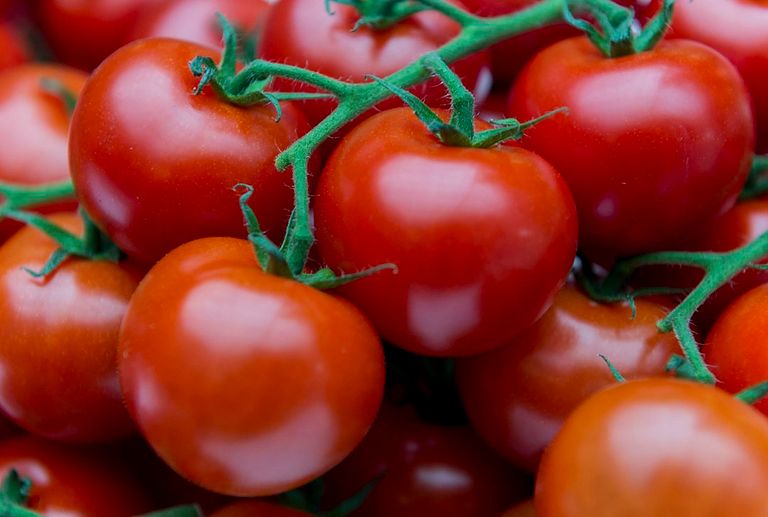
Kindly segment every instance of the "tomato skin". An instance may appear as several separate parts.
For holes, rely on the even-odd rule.
[[[266,17],[258,51],[263,59],[305,67],[332,77],[355,82],[365,82],[368,75],[384,77],[411,63],[422,55],[435,50],[457,35],[460,28],[457,23],[434,11],[426,11],[407,18],[388,29],[379,31],[363,26],[354,32],[350,32],[360,15],[355,8],[340,4],[332,4],[334,15],[328,15],[322,3],[314,0],[281,0],[272,6]],[[454,63],[452,67],[471,91],[475,88],[479,76],[487,61],[486,55],[480,52]],[[448,108],[450,104],[443,86],[436,77],[411,90],[431,105]],[[336,102],[332,100],[313,100],[302,102],[302,108],[311,124],[315,125],[331,112]],[[273,84],[275,91],[318,91],[312,87],[286,80],[276,80]],[[377,105],[376,109],[366,113],[368,117],[379,110],[402,106],[402,101],[392,98]]]
[[[152,504],[143,488],[136,479],[128,475],[99,451],[66,447],[30,437],[20,437],[0,442],[0,477],[4,478],[13,467],[20,475],[31,479],[32,485],[28,508],[45,516],[90,517],[129,517],[147,512],[152,509]]]
[[[734,204],[749,171],[754,143],[753,123],[747,92],[735,69],[722,56],[700,44],[682,40],[663,42],[652,51],[608,60],[584,37],[561,41],[538,54],[522,72],[510,94],[508,114],[524,121],[564,105],[569,108],[568,116],[555,116],[528,130],[522,144],[545,158],[563,175],[573,193],[580,215],[580,248],[592,256],[628,256],[677,246]],[[649,210],[649,200],[654,200],[654,210]]]
[[[728,58],[738,69],[751,94],[754,105],[757,128],[757,152],[768,153],[768,71],[768,8],[768,4],[759,0],[698,0],[694,2],[680,2],[675,7],[670,36],[695,40],[710,46]]]
[[[504,146],[490,150],[450,147],[441,144],[407,108],[385,111],[360,124],[339,144],[320,177],[315,208],[318,248],[322,261],[338,271],[351,272],[378,264],[395,263],[398,273],[385,272],[342,287],[339,291],[365,312],[386,340],[422,355],[453,356],[475,354],[498,346],[534,322],[545,310],[564,281],[574,257],[577,230],[575,211],[569,194],[558,174],[538,156],[522,149]]]
[[[534,502],[532,499],[515,505],[507,510],[501,517],[536,517]]]
[[[69,118],[66,107],[61,99],[43,89],[40,84],[42,79],[47,78],[57,80],[76,96],[81,91],[87,77],[83,72],[63,66],[55,65],[28,64],[0,72],[0,127],[14,129],[4,132],[0,144],[0,181],[23,185],[35,185],[65,181],[70,177],[67,159],[67,138],[69,127]],[[0,223],[0,242],[5,240],[23,225],[6,220]],[[39,211],[48,213],[75,208],[73,201],[39,207]]]
[[[119,350],[121,383],[129,411],[153,449],[178,473],[205,488],[230,495],[247,496],[271,495],[305,484],[337,464],[359,443],[374,419],[383,394],[384,376],[383,354],[378,337],[360,312],[347,302],[292,281],[270,276],[260,270],[248,241],[228,238],[208,238],[185,244],[162,259],[146,276],[132,299],[122,327]]]
[[[70,161],[73,179],[81,201],[93,218],[122,250],[138,261],[152,263],[179,244],[207,236],[246,236],[243,220],[231,188],[240,182],[256,187],[250,202],[265,232],[278,243],[293,205],[291,172],[278,173],[274,165],[275,156],[307,130],[302,114],[289,105],[284,105],[282,121],[275,123],[273,107],[260,106],[244,109],[219,100],[209,87],[197,97],[191,93],[198,81],[188,69],[188,62],[199,54],[219,59],[214,51],[191,43],[165,39],[140,40],[123,48],[102,64],[87,83],[80,103],[74,114],[70,140]]]
[[[246,2],[239,0],[170,0],[153,6],[143,11],[134,34],[135,39],[151,37],[164,37],[180,39],[215,48],[222,47],[222,36],[216,16],[217,12],[222,14],[238,29],[247,32],[254,32],[261,23],[269,4],[263,0],[250,0]]]
[[[768,420],[756,410],[714,387],[675,379],[647,379],[620,384],[596,394],[573,412],[543,457],[536,483],[535,505],[538,517],[615,516],[637,517],[652,515],[763,515],[768,507],[768,494],[764,489],[768,480]]]
[[[8,68],[27,62],[30,58],[29,53],[23,41],[12,25],[4,22],[0,19],[0,70]],[[0,11],[2,10],[2,6],[0,6]]]
[[[735,393],[768,379],[768,341],[766,309],[768,302],[768,285],[761,285],[749,291],[734,301],[717,320],[707,337],[704,350],[706,359],[717,379],[720,386],[728,392]],[[764,399],[755,404],[756,408],[768,416],[768,401]]]
[[[350,497],[366,484],[381,476],[361,507],[351,515],[370,517],[387,517],[391,516],[414,517],[437,515],[448,517],[497,517],[508,505],[530,493],[530,480],[501,460],[466,427],[443,427],[420,421],[410,408],[384,405],[374,426],[359,447],[343,462],[324,477],[325,491],[332,506]]]
[[[461,395],[472,425],[483,438],[509,461],[532,472],[536,470],[545,447],[550,443],[570,413],[592,394],[616,382],[599,355],[604,354],[626,378],[634,378],[665,375],[666,363],[672,355],[681,351],[673,334],[659,334],[655,324],[667,314],[662,307],[642,299],[636,301],[637,314],[634,320],[628,305],[600,305],[573,287],[567,285],[558,294],[552,307],[534,326],[502,347],[483,355],[457,361],[457,379]]]
[[[267,501],[242,501],[234,503],[211,514],[211,517],[311,517],[308,513],[291,508],[268,502]]]
[[[0,324],[4,330],[0,337],[0,370],[5,372],[0,383],[0,407],[19,426],[38,436],[61,441],[86,443],[112,440],[132,434],[134,427],[123,404],[116,371],[118,331],[130,298],[138,282],[138,275],[124,266],[104,261],[70,259],[45,279],[36,279],[21,268],[40,269],[57,247],[54,241],[36,229],[30,227],[21,230],[0,248]],[[82,224],[75,214],[58,214],[51,217],[52,221],[73,232],[82,232]]]

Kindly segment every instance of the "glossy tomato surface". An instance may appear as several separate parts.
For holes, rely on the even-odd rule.
[[[211,514],[211,517],[311,517],[308,513],[269,502],[259,501],[240,501],[223,508]]]
[[[457,23],[434,11],[426,11],[407,18],[387,29],[377,30],[364,26],[353,32],[352,29],[359,18],[358,11],[352,7],[332,2],[333,16],[326,12],[322,1],[310,0],[282,0],[271,8],[266,18],[259,46],[259,55],[265,59],[304,67],[337,78],[354,82],[364,82],[368,75],[384,77],[411,63],[424,54],[434,51],[457,35],[460,29]],[[476,85],[480,72],[486,63],[485,53],[475,53],[452,66],[471,91]],[[449,101],[439,79],[434,78],[412,90],[431,105],[449,107]],[[316,124],[332,111],[334,101],[314,100],[301,103],[310,123]],[[274,89],[284,91],[316,91],[309,87],[289,81],[274,81]],[[401,101],[392,99],[378,105],[379,110],[402,105]]]
[[[179,39],[217,48],[222,46],[222,36],[216,13],[222,13],[238,30],[246,34],[254,32],[258,28],[269,4],[263,0],[169,0],[155,5],[143,11],[134,34],[135,38],[158,37],[166,37]]]
[[[205,236],[246,236],[243,219],[231,188],[240,183],[252,184],[255,189],[250,203],[267,235],[279,242],[293,203],[291,173],[279,174],[274,165],[275,157],[308,129],[301,114],[289,105],[284,106],[281,122],[275,122],[274,108],[265,105],[242,108],[221,101],[209,87],[196,97],[192,92],[198,81],[189,71],[188,62],[199,54],[219,59],[214,51],[191,43],[167,39],[147,39],[128,45],[110,57],[89,79],[73,118],[69,149],[73,179],[81,201],[93,218],[128,256],[150,264],[180,244]]]
[[[0,139],[0,181],[22,185],[35,185],[64,181],[70,178],[67,156],[67,138],[70,122],[67,106],[58,96],[44,89],[41,83],[45,78],[57,81],[77,97],[87,78],[83,72],[63,66],[29,64],[0,72],[0,127],[5,128]],[[0,243],[22,226],[10,221],[3,221],[0,225]],[[60,203],[39,208],[43,211],[48,212],[76,207],[73,203]]]
[[[361,445],[342,463],[323,478],[328,499],[336,503],[349,498],[365,485],[380,477],[363,504],[353,515],[371,517],[387,517],[391,516],[414,517],[437,515],[448,517],[497,517],[509,504],[526,496],[530,488],[529,479],[506,464],[488,448],[467,427],[444,427],[421,422],[410,408],[384,405],[374,426]]]
[[[614,258],[678,246],[734,204],[749,169],[754,146],[754,129],[748,94],[737,72],[721,55],[700,44],[683,40],[663,42],[653,50],[621,58],[607,59],[584,37],[561,41],[538,54],[520,75],[511,93],[508,114],[524,121],[565,105],[569,115],[552,117],[529,130],[522,144],[548,160],[566,178],[580,212],[580,247],[593,256]]]
[[[545,161],[524,149],[502,146],[490,150],[452,147],[441,144],[407,108],[386,111],[357,126],[339,145],[321,174],[315,206],[318,244],[321,260],[338,271],[353,272],[378,264],[393,263],[399,270],[395,273],[385,272],[345,286],[340,291],[368,315],[384,338],[396,345],[421,354],[443,356],[471,355],[499,346],[540,318],[564,281],[574,257],[577,230],[574,204],[562,179]]]
[[[535,504],[537,517],[599,517],[608,516],[639,517],[668,515],[759,516],[768,508],[768,494],[764,488],[768,482],[768,420],[753,408],[716,388],[686,381],[670,379],[648,379],[620,384],[594,395],[571,415],[543,457],[536,484]]]
[[[737,67],[751,94],[754,105],[757,128],[757,147],[759,152],[768,154],[768,3],[763,0],[697,0],[677,2],[675,8],[671,36],[695,40],[710,46],[725,56]]]
[[[130,434],[134,428],[122,401],[117,374],[117,347],[119,328],[130,298],[138,282],[137,275],[119,264],[72,258],[44,279],[36,279],[23,269],[40,270],[58,246],[54,241],[35,228],[29,227],[20,231],[0,248],[0,350],[0,406],[19,426],[36,435],[50,439],[73,442],[96,442],[116,439]],[[70,231],[80,233],[83,225],[75,214],[59,214],[52,217],[52,221]]]
[[[267,275],[258,266],[249,242],[230,238],[208,238],[189,243],[171,252],[148,273],[131,301],[120,336],[120,378],[128,408],[149,443],[163,459],[184,477],[212,491],[241,496],[271,495],[300,486],[325,472],[344,458],[359,443],[373,421],[382,398],[384,381],[383,353],[377,336],[362,314],[349,303],[293,281]]]
[[[681,353],[674,335],[659,333],[655,324],[667,314],[664,308],[642,299],[636,301],[636,317],[626,304],[602,305],[591,300],[574,287],[566,286],[558,293],[550,310],[532,327],[500,348],[486,354],[457,361],[457,376],[460,392],[472,425],[484,439],[508,460],[531,471],[536,471],[542,453],[570,413],[592,394],[616,382],[599,354],[605,355],[626,378],[634,378],[665,375],[666,364],[673,353]]]
[[[30,437],[21,437],[0,442],[0,479],[4,479],[11,469],[15,469],[21,477],[30,479],[32,485],[27,506],[31,510],[47,517],[130,517],[145,513],[152,509],[152,505],[142,486],[116,464],[113,459],[100,452],[63,446]]]

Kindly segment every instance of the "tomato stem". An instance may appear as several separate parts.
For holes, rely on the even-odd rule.
[[[77,103],[77,96],[61,82],[55,79],[49,78],[43,78],[40,83],[41,88],[61,100],[66,110],[67,116],[71,118]]]
[[[768,396],[768,381],[764,381],[741,391],[734,396],[736,398],[746,403],[751,405],[756,403]]]
[[[768,190],[768,161],[768,155],[756,155],[753,160],[752,167],[746,183],[740,195],[740,200],[752,199],[760,196]]]
[[[0,194],[5,198],[0,208],[0,217],[3,217],[6,211],[27,208],[39,205],[58,201],[71,200],[75,198],[74,186],[70,180],[58,183],[54,183],[36,186],[25,186],[0,182]]]

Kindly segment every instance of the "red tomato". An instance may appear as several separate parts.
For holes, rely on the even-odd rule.
[[[305,67],[329,76],[355,82],[363,82],[369,74],[384,77],[411,63],[424,54],[434,51],[457,35],[460,29],[457,23],[434,11],[426,11],[410,17],[385,30],[376,30],[366,27],[351,31],[359,17],[358,11],[352,7],[336,3],[331,4],[334,14],[329,16],[320,0],[281,0],[272,7],[266,17],[258,52],[264,59]],[[474,88],[486,61],[485,53],[476,53],[451,66],[470,90]],[[449,101],[439,79],[434,78],[411,90],[431,105],[449,107]],[[311,123],[316,124],[331,112],[335,103],[331,100],[303,101],[304,110]],[[283,91],[316,91],[312,87],[286,80],[276,80],[273,89]],[[401,100],[393,98],[380,104],[378,110],[402,105]]]
[[[594,395],[570,416],[543,458],[537,479],[535,501],[537,516],[542,517],[595,517],[620,516],[625,517],[710,515],[715,516],[762,515],[768,507],[768,420],[752,408],[715,387],[673,379],[649,379],[620,384]]]
[[[130,434],[134,428],[123,404],[116,370],[118,332],[130,298],[138,282],[137,275],[118,264],[71,258],[45,279],[36,279],[21,268],[40,269],[57,247],[56,242],[30,226],[20,231],[0,248],[0,350],[0,407],[20,426],[32,433],[50,439],[74,442],[91,442],[111,440]],[[74,232],[82,232],[81,221],[75,214],[62,214],[51,217],[54,222]]]
[[[26,46],[16,31],[11,24],[0,21],[0,70],[12,67],[28,61],[30,57]],[[2,11],[2,6],[0,6],[0,11]]]
[[[324,263],[339,271],[358,271],[375,264],[396,263],[399,273],[383,273],[347,285],[340,290],[370,317],[384,338],[396,345],[424,355],[451,356],[476,354],[503,344],[541,316],[564,281],[574,257],[577,228],[573,202],[560,176],[543,160],[526,150],[505,146],[489,149],[457,148],[441,144],[407,108],[386,111],[365,121],[342,140],[321,175],[315,207],[319,252]]]
[[[351,515],[370,517],[421,517],[431,515],[445,517],[497,517],[510,503],[527,495],[530,489],[529,480],[506,464],[491,451],[467,428],[436,426],[420,421],[410,409],[384,405],[376,423],[361,445],[342,463],[323,477],[329,502],[336,503],[352,496],[366,484],[381,476],[361,507]]]
[[[382,397],[384,381],[383,353],[377,336],[360,312],[349,303],[293,281],[263,274],[247,241],[228,238],[210,238],[191,242],[171,252],[148,273],[131,301],[120,336],[120,377],[128,408],[150,444],[165,461],[184,477],[206,488],[231,495],[256,496],[275,494],[307,483],[340,462],[359,443],[373,421]]]
[[[197,55],[217,57],[213,51],[192,43],[163,39],[147,39],[128,45],[110,57],[92,76],[84,89],[82,100],[74,114],[70,142],[70,160],[73,178],[80,200],[93,218],[128,255],[142,262],[153,262],[178,245],[205,236],[246,236],[243,219],[231,188],[240,182],[256,186],[251,203],[265,231],[278,242],[293,205],[291,173],[279,174],[274,165],[275,156],[308,129],[302,115],[290,105],[284,106],[282,120],[277,124],[273,107],[264,105],[245,109],[224,102],[209,88],[196,97],[191,93],[198,81],[189,71],[187,63]]]
[[[213,513],[210,517],[312,517],[308,513],[276,504],[262,501],[241,501],[232,504]]]
[[[655,304],[641,299],[636,302],[637,313],[635,319],[627,305],[602,305],[592,301],[573,287],[568,286],[559,292],[551,309],[533,327],[504,346],[490,353],[457,361],[457,378],[461,395],[472,424],[482,437],[507,459],[528,470],[535,471],[543,451],[554,437],[569,414],[592,394],[616,382],[599,354],[605,355],[623,375],[630,379],[664,374],[668,358],[681,351],[674,335],[658,333],[656,323],[666,315],[666,311]]]
[[[65,181],[70,177],[67,159],[67,138],[69,127],[69,117],[66,105],[56,95],[45,90],[41,85],[41,81],[46,78],[58,81],[75,95],[79,94],[87,77],[80,71],[57,65],[30,65],[13,68],[0,73],[0,127],[7,128],[0,139],[0,181],[24,185],[35,185]],[[4,220],[0,225],[0,242],[6,239],[22,225]],[[44,212],[75,208],[75,203],[62,203],[41,207]]]
[[[193,42],[198,44],[216,48],[222,46],[222,36],[216,16],[217,12],[222,14],[239,30],[250,33],[256,31],[267,10],[268,4],[265,0],[169,0],[144,10],[134,33],[135,39],[150,37],[169,37]]]
[[[27,505],[29,509],[49,517],[65,516],[70,517],[130,517],[149,511],[152,507],[146,494],[135,478],[129,476],[101,453],[72,447],[65,447],[29,437],[23,437],[0,442],[0,476],[3,480],[11,469],[16,469],[20,476],[31,480],[32,488]]]
[[[768,380],[768,333],[766,333],[768,318],[766,311],[768,304],[768,285],[762,285],[751,290],[739,298],[729,306],[716,322],[706,340],[705,353],[707,362],[723,388],[730,392],[735,393],[758,383]],[[768,415],[768,400],[764,399],[755,404],[757,408]]]
[[[46,39],[58,59],[70,65],[87,70],[91,70],[100,64],[102,60],[127,42],[142,10],[158,0],[37,0],[37,14]]]
[[[757,151],[764,153],[768,152],[768,4],[763,0],[699,0],[676,2],[671,35],[701,42],[713,48],[724,55],[737,67],[751,94],[754,104],[757,127]]]
[[[533,500],[529,500],[515,505],[507,510],[501,517],[536,517],[534,502]]]
[[[524,121],[561,106],[569,107],[569,115],[553,117],[530,129],[522,144],[541,155],[563,174],[573,193],[580,215],[580,248],[594,256],[612,258],[674,247],[733,205],[746,177],[752,158],[754,134],[748,95],[735,69],[722,56],[700,44],[680,40],[660,43],[654,50],[620,58],[607,59],[584,37],[563,41],[541,52],[520,75],[511,93],[508,114]]]

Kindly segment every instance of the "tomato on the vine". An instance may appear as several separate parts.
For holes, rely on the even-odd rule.
[[[342,287],[339,291],[361,308],[371,319],[383,337],[394,344],[420,354],[443,356],[472,355],[497,347],[532,324],[547,309],[570,269],[575,251],[577,228],[574,204],[562,179],[550,165],[531,152],[511,146],[483,149],[452,147],[440,143],[408,108],[399,108],[383,112],[361,123],[340,142],[319,179],[315,209],[319,255],[323,262],[336,270],[353,273],[375,264],[394,263],[399,272],[375,275]]]
[[[670,356],[681,350],[673,334],[659,334],[655,324],[667,314],[662,307],[642,299],[636,300],[636,314],[625,304],[603,305],[593,301],[573,287],[567,286],[558,293],[552,307],[534,326],[502,347],[486,354],[457,361],[457,377],[460,392],[472,425],[484,439],[508,460],[531,471],[536,471],[542,453],[570,413],[592,394],[614,383],[614,378],[599,354],[605,355],[627,379],[663,375]]]
[[[263,105],[244,108],[221,101],[211,89],[205,89],[198,95],[191,94],[198,82],[189,70],[188,62],[199,55],[217,58],[217,52],[192,43],[168,39],[146,39],[130,44],[109,57],[89,79],[73,118],[69,144],[72,175],[80,200],[94,220],[130,257],[150,264],[181,243],[208,236],[246,236],[242,215],[233,199],[232,188],[240,182],[255,185],[251,203],[264,229],[273,240],[279,241],[293,205],[293,192],[290,171],[282,174],[275,169],[274,158],[308,129],[301,113],[289,104],[282,107],[282,119],[276,123],[274,107]]]
[[[340,462],[360,442],[375,418],[384,390],[384,360],[379,339],[363,315],[348,302],[299,283],[263,273],[248,241],[229,238],[208,238],[187,243],[168,254],[147,274],[132,298],[122,326],[119,348],[119,367],[122,389],[130,412],[150,445],[176,472],[205,488],[230,495],[255,496],[275,494],[307,483]]]
[[[580,249],[601,260],[671,248],[692,237],[734,204],[750,168],[754,142],[754,129],[748,94],[735,68],[718,53],[698,43],[681,40],[662,42],[655,49],[623,57],[606,58],[586,37],[579,37],[560,42],[539,53],[519,76],[510,95],[508,114],[524,121],[565,105],[569,110],[567,116],[551,117],[529,130],[521,143],[549,161],[564,177],[575,197],[580,219]]]
[[[593,396],[572,413],[543,457],[536,483],[535,504],[538,517],[622,516],[626,517],[702,515],[754,516],[763,515],[768,505],[768,420],[753,408],[717,388],[693,382],[671,379],[647,379],[619,384]]]

